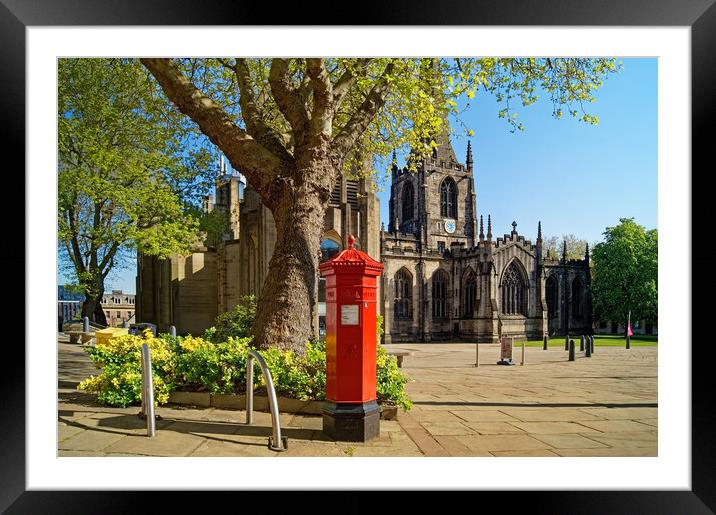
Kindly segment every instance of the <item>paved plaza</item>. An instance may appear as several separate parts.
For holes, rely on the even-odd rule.
[[[334,442],[321,433],[322,417],[281,413],[281,432],[290,440],[287,452],[275,452],[267,449],[267,437],[272,433],[269,413],[255,412],[252,426],[245,425],[245,411],[171,405],[158,407],[157,437],[147,439],[144,422],[137,417],[139,407],[113,408],[100,406],[94,397],[75,390],[78,381],[96,372],[79,345],[68,344],[62,336],[59,346],[58,456],[252,456],[275,457],[304,456],[386,456],[390,457],[435,456],[657,456],[657,347],[598,347],[590,359],[577,351],[576,361],[570,363],[562,344],[545,351],[540,347],[526,348],[526,365],[520,366],[520,348],[515,348],[515,366],[498,366],[499,352],[498,345],[480,345],[480,367],[475,367],[475,344],[392,344],[387,348],[408,350],[413,353],[403,359],[403,370],[412,379],[406,388],[415,406],[407,413],[399,412],[397,420],[381,420],[381,437],[369,443]]]

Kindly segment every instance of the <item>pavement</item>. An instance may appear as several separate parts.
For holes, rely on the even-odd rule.
[[[267,448],[267,438],[272,434],[270,413],[255,412],[253,425],[245,425],[245,411],[168,405],[157,407],[156,437],[147,438],[145,422],[137,416],[139,407],[113,408],[99,405],[95,397],[76,390],[77,382],[96,372],[80,345],[70,343],[60,334],[58,373],[58,456],[251,456],[274,457],[301,456],[339,457],[358,456],[407,457],[432,456],[553,456],[657,456],[657,373],[658,347],[597,347],[591,359],[578,352],[575,362],[569,362],[561,344],[545,351],[540,347],[527,347],[525,365],[520,365],[520,349],[515,349],[515,366],[499,366],[499,345],[479,345],[480,367],[475,367],[475,344],[459,343],[397,344],[386,347],[413,351],[403,362],[403,370],[411,379],[406,388],[415,406],[408,413],[400,411],[397,420],[380,420],[381,437],[368,443],[336,442],[323,435],[321,416],[280,414],[281,435],[289,437],[288,451],[278,453]]]

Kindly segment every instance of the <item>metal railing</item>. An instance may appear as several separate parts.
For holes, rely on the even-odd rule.
[[[258,362],[266,380],[272,423],[273,436],[268,438],[268,445],[271,450],[278,451],[284,451],[288,449],[288,437],[281,437],[278,403],[272,378],[270,371],[263,357],[255,350],[249,350],[247,362],[246,405],[246,424],[251,425],[253,416],[253,363],[254,359]]]

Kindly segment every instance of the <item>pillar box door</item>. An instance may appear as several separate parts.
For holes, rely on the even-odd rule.
[[[320,273],[326,280],[326,399],[323,410],[323,431],[333,439],[345,441],[365,441],[379,436],[379,407],[376,400],[376,304],[377,279],[382,273],[383,265],[363,252],[354,248],[355,239],[351,234],[348,238],[349,248],[319,266]]]

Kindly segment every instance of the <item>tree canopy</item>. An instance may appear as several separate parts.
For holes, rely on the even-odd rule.
[[[514,131],[523,128],[512,109],[516,102],[530,106],[542,94],[547,96],[557,118],[567,114],[589,124],[597,123],[597,117],[585,110],[606,76],[619,68],[613,59],[455,58],[285,58],[142,59],[169,98],[223,151],[234,168],[242,172],[274,216],[278,237],[260,297],[254,329],[258,347],[279,346],[301,351],[307,339],[317,333],[315,309],[319,244],[325,211],[332,191],[341,173],[366,170],[365,163],[376,155],[386,157],[396,148],[405,153],[412,167],[436,146],[440,134],[451,131],[447,121],[450,115],[460,116],[460,99],[469,103],[480,88],[494,95],[503,106],[499,114]]]
[[[560,238],[556,236],[552,236],[545,238],[544,242],[545,256],[561,258],[565,250],[566,244],[566,256],[567,260],[579,260],[584,259],[587,248],[587,241],[579,238],[572,234],[565,234]]]
[[[656,229],[648,230],[635,222],[633,218],[622,218],[617,226],[607,228],[604,234],[605,240],[595,246],[592,252],[593,274],[592,286],[593,306],[595,317],[601,320],[610,320],[625,323],[631,310],[631,321],[644,319],[649,323],[656,323],[658,316],[658,233]]]
[[[88,316],[103,324],[107,323],[100,303],[104,288],[104,281],[108,274],[136,251],[165,258],[175,252],[185,252],[197,237],[197,219],[186,213],[187,204],[199,193],[208,169],[208,154],[196,138],[198,131],[166,99],[139,61],[123,59],[60,59],[58,63],[58,239],[61,262],[79,284],[86,298],[82,315]]]

